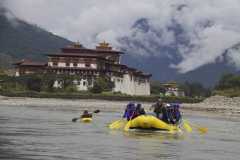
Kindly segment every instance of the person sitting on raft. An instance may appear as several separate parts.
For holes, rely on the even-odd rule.
[[[123,117],[123,118],[127,118],[128,122],[131,118],[132,120],[132,117],[136,109],[135,104],[131,102],[126,106],[126,107]]]
[[[166,117],[165,119],[167,119],[167,122],[171,124],[176,124],[180,121],[182,117],[181,116],[181,112],[180,114],[179,107],[180,107],[179,104],[167,104]]]
[[[88,110],[84,110],[83,114],[79,117],[84,118],[92,118],[92,114],[89,113]]]
[[[163,117],[161,116],[160,118],[160,114],[163,113],[164,107],[165,109],[165,105],[162,100],[163,99],[158,99],[156,103],[151,106],[150,109],[151,111],[153,108],[153,112],[157,115],[155,116],[160,119]]]
[[[135,110],[131,119],[133,119],[141,115],[145,115],[146,113],[144,109],[141,104],[137,104],[137,106]]]
[[[181,117],[181,114],[179,110],[179,104],[170,104],[169,103],[165,104],[162,108],[162,115],[161,120],[169,124],[176,124],[180,121]]]

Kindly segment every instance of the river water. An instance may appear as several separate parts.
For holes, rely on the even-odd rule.
[[[72,123],[71,119],[79,115],[79,110],[71,108],[45,107],[28,107],[0,106],[0,159],[13,160],[70,160],[74,159],[79,160],[100,160],[98,159],[121,160],[125,159],[132,160],[140,159],[147,160],[153,160],[155,159],[162,160],[235,160],[240,159],[240,122],[216,118],[210,118],[195,116],[185,116],[185,118],[196,124],[201,124],[209,128],[209,132],[204,135],[199,134],[197,130],[190,134],[178,135],[171,135],[164,133],[150,133],[132,132],[126,133],[119,131],[110,131],[106,126],[110,121],[120,119],[120,114],[116,113],[101,112],[94,116],[94,122],[89,124],[78,123]]]

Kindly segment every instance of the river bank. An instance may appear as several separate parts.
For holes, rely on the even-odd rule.
[[[16,106],[42,107],[57,108],[61,110],[71,110],[75,112],[80,112],[86,109],[90,111],[95,111],[93,110],[99,109],[105,112],[123,112],[124,108],[129,101],[116,101],[100,100],[88,99],[90,100],[84,99],[75,99],[71,100],[71,99],[37,98],[11,97],[0,96],[0,106]],[[185,114],[194,114],[206,116],[223,116],[226,118],[233,118],[240,117],[240,97],[230,98],[225,97],[221,96],[213,96],[199,103],[189,104],[182,104],[182,109]],[[153,103],[150,102],[141,102],[147,111]]]
[[[204,114],[210,114],[214,116],[220,116],[226,118],[239,118],[240,116],[240,97],[228,98],[230,97],[220,96],[213,96],[211,97],[206,99],[202,102],[193,104],[184,104],[183,107],[186,111],[192,112],[196,112]]]

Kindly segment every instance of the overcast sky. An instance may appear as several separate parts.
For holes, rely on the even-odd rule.
[[[179,46],[179,53],[183,60],[177,64],[170,65],[176,68],[181,72],[187,72],[195,69],[205,64],[214,62],[222,57],[224,51],[240,42],[240,0],[0,0],[6,8],[10,10],[18,17],[27,21],[38,25],[54,33],[62,36],[74,41],[79,41],[86,46],[93,47],[98,42],[104,40],[111,42],[116,47],[120,46],[117,40],[120,37],[131,35],[132,32],[131,27],[138,18],[148,18],[151,24],[154,28],[164,30],[164,38],[159,42],[169,46],[176,40],[171,31],[167,31],[167,26],[171,25],[173,19],[177,21],[183,28],[193,47],[189,48],[185,46]],[[231,49],[228,55],[229,62],[237,67],[240,67],[240,53],[238,49]],[[182,6],[180,11],[178,6]]]

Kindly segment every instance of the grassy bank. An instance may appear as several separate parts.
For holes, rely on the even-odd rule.
[[[54,93],[48,92],[34,92],[30,91],[20,92],[2,92],[4,91],[0,92],[0,93],[2,96],[13,97],[22,97],[41,98],[52,98],[71,99],[98,99],[102,100],[121,101],[137,101],[148,102],[152,102],[156,101],[159,97],[154,95],[148,96],[133,96],[118,94],[103,94],[105,93],[99,94],[94,94],[86,92],[86,93],[77,93],[52,92]],[[166,102],[177,103],[197,103],[202,101],[204,99],[199,98],[179,97],[165,97],[161,98]]]

